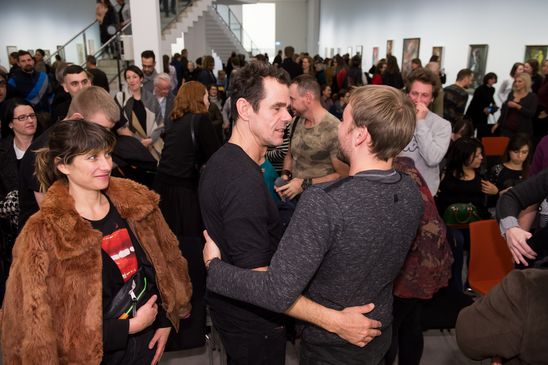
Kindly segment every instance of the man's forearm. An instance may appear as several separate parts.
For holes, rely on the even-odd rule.
[[[336,332],[338,326],[337,321],[337,317],[338,311],[325,307],[301,295],[300,295],[294,303],[287,309],[285,313],[290,316],[316,325],[330,332]]]

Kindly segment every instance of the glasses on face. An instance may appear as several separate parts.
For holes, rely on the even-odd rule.
[[[17,117],[14,117],[13,120],[17,120],[22,122],[27,120],[30,119],[36,119],[36,115],[35,113],[32,113],[28,114],[24,114]]]

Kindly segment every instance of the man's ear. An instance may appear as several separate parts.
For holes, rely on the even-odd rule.
[[[83,115],[77,112],[75,113],[74,113],[69,117],[65,118],[65,120],[82,120],[84,119]]]
[[[236,108],[238,112],[238,115],[242,120],[247,121],[249,120],[249,116],[252,110],[252,106],[247,100],[243,98],[239,98],[236,102]]]
[[[363,127],[355,127],[354,134],[353,138],[355,146],[358,146],[365,142],[367,143],[368,140],[370,140],[370,135],[368,130],[366,126],[361,126]]]

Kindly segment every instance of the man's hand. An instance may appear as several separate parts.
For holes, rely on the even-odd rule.
[[[209,264],[212,259],[217,258],[221,259],[221,253],[217,245],[216,244],[208,234],[207,230],[204,230],[203,233],[205,239],[205,243],[203,251],[203,258],[206,268],[209,268]]]
[[[497,129],[499,126],[498,122],[497,124],[496,122],[491,128],[491,134],[494,134]]]
[[[415,105],[416,109],[416,116],[417,122],[420,120],[424,120],[429,111],[428,107],[424,104],[422,103],[418,103]]]
[[[302,186],[303,180],[304,179],[298,178],[293,178],[288,184],[278,187],[275,188],[276,192],[283,198],[289,199],[293,199],[295,197],[299,194],[303,192]]]
[[[531,233],[526,231],[519,227],[512,227],[506,231],[506,241],[509,249],[512,254],[514,260],[517,264],[522,263],[526,266],[528,266],[527,260],[524,258],[534,259],[537,255],[526,242],[532,235]]]
[[[492,183],[486,180],[481,179],[481,184],[482,188],[481,189],[484,194],[491,195],[496,195],[498,192],[498,188]]]
[[[152,350],[156,344],[157,348],[151,364],[152,365],[159,363],[165,349],[166,344],[172,327],[167,327],[165,328],[158,328],[148,346]]]
[[[367,318],[364,314],[371,312],[374,308],[374,304],[371,303],[366,305],[346,308],[342,311],[338,311],[338,316],[336,323],[336,327],[329,330],[345,340],[359,347],[363,347],[376,337],[380,335],[381,322]]]

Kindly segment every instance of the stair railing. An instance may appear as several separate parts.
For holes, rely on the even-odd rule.
[[[257,54],[260,50],[249,35],[245,30],[240,20],[236,17],[234,13],[229,6],[215,3],[212,6],[231,32],[233,33],[236,38],[247,52],[251,55]]]

